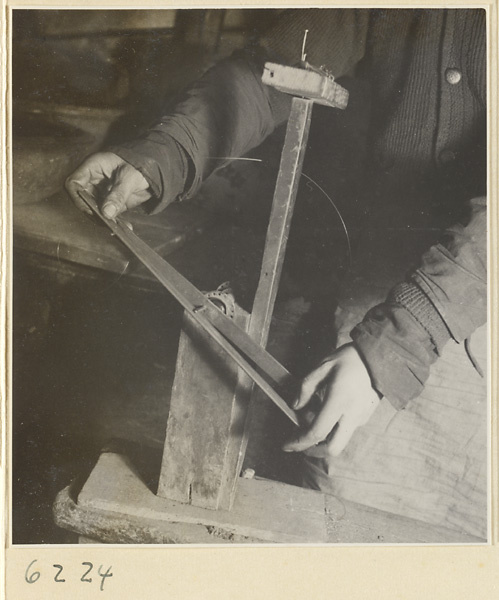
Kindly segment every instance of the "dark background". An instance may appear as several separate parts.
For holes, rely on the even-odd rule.
[[[50,509],[57,493],[77,477],[84,478],[104,445],[113,437],[160,449],[164,435],[182,311],[154,281],[124,266],[100,267],[85,258],[79,245],[60,241],[67,225],[75,236],[87,225],[62,192],[63,180],[89,152],[137,134],[160,114],[164,102],[222,57],[255,38],[279,17],[280,10],[15,10],[13,24],[13,68],[14,268],[13,307],[13,543],[73,543],[77,536],[54,526]],[[256,282],[283,135],[282,129],[251,155],[262,159],[262,163],[233,163],[213,176],[181,216],[187,244],[174,242],[168,253],[169,260],[201,289],[213,289],[228,279],[234,284],[238,301],[249,310]],[[320,354],[334,347],[334,290],[348,259],[344,232],[329,199],[309,182],[301,186],[271,337],[271,351],[299,375],[307,372]],[[329,192],[350,227],[355,215],[351,172],[362,165],[363,99],[350,80],[352,112],[337,127],[333,145],[329,136],[337,117],[324,107],[315,107],[309,146],[327,150],[327,169],[323,169],[326,151],[308,153],[304,171]],[[296,478],[296,459],[280,452],[280,445],[290,430],[267,400],[255,412],[246,462],[258,475],[293,482]],[[173,220],[167,216],[150,218],[161,227]],[[54,221],[54,208],[67,219],[62,226]],[[110,240],[94,252],[106,257]]]

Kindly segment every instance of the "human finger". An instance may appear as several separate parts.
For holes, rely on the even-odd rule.
[[[81,190],[89,188],[92,178],[91,168],[89,166],[88,161],[85,161],[65,180],[65,187],[72,201],[78,209],[88,214],[92,214],[91,210],[84,201],[80,198],[79,193]]]
[[[342,407],[337,403],[328,403],[326,402],[323,407],[309,427],[287,442],[283,446],[283,450],[287,452],[299,452],[304,451],[316,445],[325,440],[342,416]]]
[[[110,191],[103,202],[102,211],[104,216],[110,219],[114,219],[120,214],[127,210],[134,208],[149,198],[150,194],[147,190],[149,186],[148,182],[139,171],[130,165],[122,165],[117,171]]]
[[[294,410],[299,410],[306,406],[316,391],[318,387],[331,371],[334,366],[335,360],[330,360],[325,362],[304,378],[297,398],[293,404]]]

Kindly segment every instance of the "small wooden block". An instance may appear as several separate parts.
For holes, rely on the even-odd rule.
[[[286,66],[274,63],[266,62],[262,78],[262,82],[282,92],[312,100],[317,103],[336,108],[345,109],[348,104],[349,94],[347,90],[335,82],[333,78],[324,73],[302,68]]]
[[[160,476],[157,494],[164,498],[208,509],[230,508],[230,502],[224,502],[226,484],[224,485],[226,458],[231,439],[234,434],[232,421],[236,403],[241,403],[246,411],[250,400],[251,386],[250,382],[220,347],[185,312],[182,332],[180,338],[175,377],[173,386]],[[236,305],[233,317],[236,324],[245,331],[248,321],[248,314]]]

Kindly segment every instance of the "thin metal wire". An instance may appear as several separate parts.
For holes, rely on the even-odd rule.
[[[242,157],[220,156],[208,156],[207,159],[220,160],[242,161],[259,162],[263,162],[263,159],[256,158]]]
[[[110,282],[110,284],[99,290],[94,293],[97,295],[106,292],[119,282],[119,281],[125,274],[130,264],[130,260],[128,260],[123,269],[114,280]]]
[[[302,63],[305,63],[307,54],[306,53],[305,51],[306,47],[306,43],[309,30],[307,28],[304,32],[304,35],[302,45],[301,59]]]
[[[307,179],[311,183],[327,198],[335,210],[342,224],[346,237],[348,248],[348,253],[349,263],[351,266],[352,260],[352,255],[350,237],[344,220],[338,208],[330,196],[318,183],[305,173],[302,171],[301,175]],[[241,161],[246,161],[263,163],[265,160],[258,158],[238,157],[224,156],[218,157],[206,157],[209,159]],[[304,43],[308,32],[306,29]]]
[[[309,182],[316,186],[318,190],[322,192],[326,197],[329,201],[335,210],[342,224],[346,236],[348,247],[349,264],[351,265],[352,261],[352,256],[350,239],[346,224],[339,210],[334,202],[327,192],[314,180],[302,171],[302,176],[306,178]]]

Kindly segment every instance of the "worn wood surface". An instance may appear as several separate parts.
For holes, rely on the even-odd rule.
[[[221,501],[224,466],[231,428],[233,408],[238,395],[238,401],[248,405],[251,384],[240,376],[237,366],[226,354],[186,313],[180,340],[165,440],[163,459],[158,489],[158,496],[206,508],[218,509]],[[247,313],[236,307],[234,322],[244,330],[247,325]]]
[[[32,204],[15,205],[13,212],[13,240],[14,248],[39,254],[77,265],[82,265],[139,279],[153,279],[149,273],[118,239],[112,236],[108,229],[86,216],[75,208],[63,191],[46,199]],[[134,231],[158,253],[165,256],[176,250],[214,224],[214,216],[197,208],[184,204],[169,207],[153,218],[133,212],[127,213],[127,218],[133,225]]]
[[[286,133],[267,232],[264,252],[258,285],[254,300],[248,328],[248,334],[264,348],[267,344],[272,315],[278,290],[295,203],[301,175],[310,127],[313,105],[312,101],[293,97],[291,113],[287,126]],[[234,425],[226,458],[225,487],[226,506],[231,507],[235,494],[235,489],[242,466],[248,441],[249,430],[248,407],[246,403],[237,402],[235,406]],[[240,423],[244,423],[244,431],[239,433],[234,429],[240,427]],[[253,394],[260,393],[255,387]]]
[[[261,345],[265,346],[267,342],[271,319],[278,290],[295,202],[301,175],[310,126],[313,105],[312,101],[299,98],[293,98],[291,113],[289,120],[273,199],[259,281],[253,304],[249,327],[249,335]]]
[[[236,536],[270,542],[297,543],[311,541],[326,542],[325,512],[323,495],[309,490],[262,480],[240,479],[237,496],[232,510],[209,510],[161,498],[150,491],[135,470],[132,464],[125,456],[111,453],[103,453],[99,459],[98,463],[78,497],[78,508],[129,515],[147,521],[182,523],[192,526],[202,525],[206,534],[215,531],[215,537],[227,541]],[[198,543],[206,542],[206,535],[199,538]]]
[[[106,453],[101,455],[94,470],[76,498],[74,490],[66,488],[59,493],[54,508],[56,523],[98,543],[150,543],[154,544],[191,543],[203,544],[252,543],[336,543],[479,543],[484,541],[469,535],[363,506],[352,502],[324,495],[318,492],[267,480],[251,479],[240,479],[232,511],[211,511],[159,498],[147,487],[129,459],[120,454]]]
[[[324,72],[319,73],[318,71],[307,68],[292,67],[275,63],[267,62],[265,65],[262,77],[262,82],[266,85],[272,86],[280,91],[296,96],[312,99],[316,102],[323,105],[343,109],[347,108],[349,95],[348,91],[333,80],[335,79]]]
[[[198,333],[190,320],[186,319],[180,345],[165,444],[164,456],[158,492],[160,496],[208,508],[231,508],[247,442],[247,435],[244,431],[252,387],[250,379],[241,373],[215,348],[206,335]],[[268,228],[260,277],[249,322],[240,314],[239,323],[260,346],[266,346],[274,306],[279,284],[310,124],[313,102],[294,98],[287,130]]]

